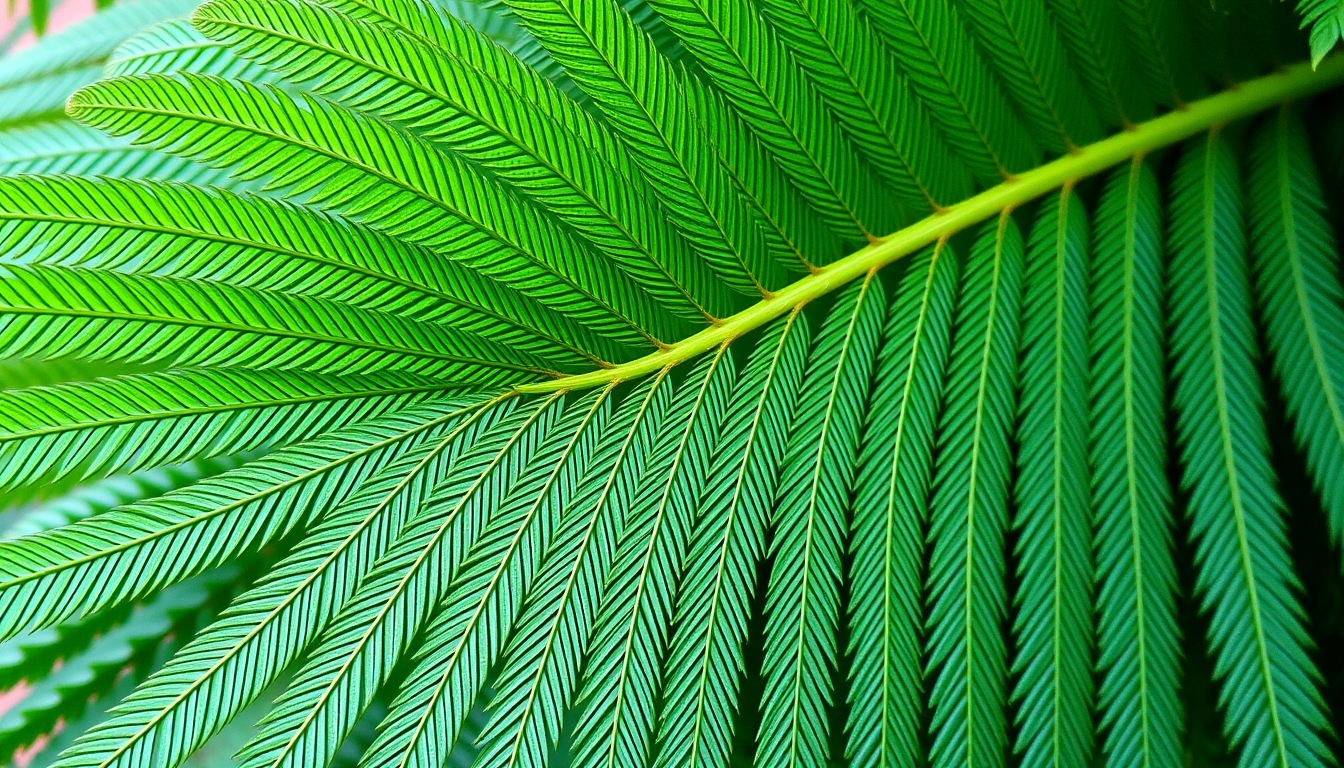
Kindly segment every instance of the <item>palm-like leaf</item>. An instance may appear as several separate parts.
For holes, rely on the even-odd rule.
[[[1280,6],[1089,0],[870,2],[836,0],[213,0],[192,13],[174,0],[128,0],[109,14],[0,63],[0,524],[0,682],[19,703],[0,720],[0,753],[63,731],[38,763],[98,768],[189,765],[227,739],[248,768],[770,765],[1172,766],[1217,739],[1241,766],[1333,765],[1327,615],[1303,594],[1336,590],[1339,564],[1287,542],[1344,533],[1341,302],[1333,179],[1339,111],[1312,95],[1344,81],[1331,0],[1302,2],[1312,42]],[[1180,644],[1211,656],[1219,719],[1197,710],[1202,680],[1181,669]],[[1192,542],[1178,547],[1166,441],[1170,415]],[[1278,484],[1302,471],[1322,503],[1285,511]],[[1176,609],[1185,571],[1209,626]],[[1147,159],[1193,136],[1169,164]],[[1244,134],[1235,122],[1279,106]],[[1120,166],[1103,186],[1082,179]]]

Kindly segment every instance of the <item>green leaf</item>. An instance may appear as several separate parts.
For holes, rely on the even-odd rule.
[[[936,428],[942,401],[957,291],[959,263],[948,245],[941,243],[910,258],[901,275],[879,347],[864,430],[854,502],[850,651],[855,655],[850,674],[850,710],[846,756],[854,763],[884,768],[908,765],[919,759],[923,672],[920,664],[923,615],[922,581],[928,506],[935,462]]]
[[[574,499],[580,475],[597,446],[597,437],[610,417],[610,387],[574,402],[550,434],[540,450],[530,457],[518,483],[475,544],[429,626],[413,668],[379,728],[379,734],[361,759],[361,765],[438,766],[443,753],[458,737],[491,668],[501,655],[510,630],[515,625],[525,595],[533,582],[565,508]]]
[[[193,162],[139,147],[66,119],[53,119],[0,131],[0,175],[11,176],[22,174],[71,174],[83,176],[113,176],[121,178],[160,178],[225,187],[243,186],[229,179],[226,173],[205,167]]]
[[[1128,75],[1135,65],[1130,48],[1125,39],[1118,4],[1093,0],[1047,0],[1047,5],[1058,27],[1059,35],[1070,56],[1070,62],[1076,69],[1103,123],[1109,126],[1129,124],[1150,118],[1153,110],[1137,79]]]
[[[118,46],[108,57],[105,66],[105,76],[110,77],[149,74],[167,74],[175,72],[189,72],[214,75],[234,80],[256,83],[277,81],[276,77],[263,68],[236,56],[223,45],[204,37],[186,19],[174,19],[151,26]]]
[[[595,453],[583,475],[577,497],[568,505],[507,647],[488,707],[489,721],[477,741],[480,746],[476,766],[543,767],[560,736],[564,714],[577,694],[584,655],[616,550],[622,512],[633,503],[646,472],[655,439],[670,404],[672,386],[664,373],[647,380],[629,395],[603,431]]]
[[[1327,215],[1322,189],[1300,120],[1285,108],[1258,129],[1252,150],[1248,191],[1255,283],[1262,305],[1275,374],[1283,390],[1298,442],[1305,449],[1312,474],[1329,515],[1330,528],[1337,542],[1344,536],[1344,459],[1344,289],[1340,286],[1339,253]]]
[[[1226,737],[1241,750],[1240,766],[1323,764],[1329,762],[1320,735],[1327,727],[1319,687],[1319,673],[1307,654],[1310,644],[1296,592],[1300,589],[1290,561],[1280,498],[1274,485],[1256,358],[1241,179],[1234,151],[1217,131],[1188,145],[1176,173],[1170,216],[1172,346],[1175,360],[1177,423],[1184,472],[1182,485],[1191,495],[1189,510],[1196,547],[1196,583],[1204,609],[1210,613],[1209,637],[1220,681],[1219,701],[1226,714]]]
[[[167,364],[179,367],[206,366],[295,369],[318,373],[387,370],[484,383],[526,380],[550,372],[543,360],[461,331],[328,301],[206,282],[56,267],[1,266],[0,271],[0,356],[77,357],[94,361]]]
[[[613,125],[675,226],[698,253],[724,281],[740,292],[757,296],[787,284],[787,274],[769,255],[763,235],[753,224],[750,213],[717,157],[670,63],[654,47],[651,40],[613,0],[510,0],[510,8],[582,87]]]
[[[155,764],[175,768],[259,695],[323,632],[430,494],[460,461],[470,461],[471,446],[513,408],[497,399],[477,401],[464,419],[464,408],[427,423],[436,427],[422,442],[349,489],[284,560],[232,604],[230,608],[117,708],[115,717],[86,733],[56,764],[62,768],[89,766],[116,768],[140,765],[148,754]]]
[[[883,204],[880,183],[860,161],[836,125],[829,123],[821,97],[772,30],[744,0],[649,0],[649,4],[676,34],[739,115],[749,125],[772,156],[829,228],[846,242],[855,245],[893,230],[901,218],[895,207]]]
[[[807,326],[801,315],[795,313],[769,327],[759,341],[729,399],[709,475],[702,492],[684,576],[676,602],[673,633],[663,687],[667,699],[662,713],[655,766],[696,768],[725,764],[732,746],[739,674],[743,672],[745,644],[758,565],[764,556],[770,504],[776,492],[790,418],[806,366]]]
[[[183,462],[291,444],[317,436],[335,427],[353,424],[401,409],[455,386],[420,377],[394,374],[342,377],[275,371],[182,370],[165,373],[124,376],[96,381],[0,393],[0,489],[60,480],[72,474],[82,480]]]
[[[582,713],[575,728],[572,763],[579,768],[615,768],[648,763],[656,734],[655,708],[677,587],[684,564],[696,502],[708,476],[714,437],[719,433],[727,398],[737,374],[726,345],[700,361],[676,390],[649,455],[635,501],[626,511],[614,561],[591,633],[579,703]]]
[[[311,525],[331,505],[343,501],[362,482],[402,454],[454,424],[466,410],[479,407],[482,396],[429,403],[280,451],[235,470],[171,493],[41,534],[0,543],[0,637],[8,637],[23,629],[48,626],[144,595],[292,532],[297,527]]]
[[[814,341],[789,437],[773,511],[772,567],[766,602],[767,616],[764,666],[766,686],[757,755],[758,762],[774,766],[810,766],[826,764],[828,757],[828,726],[826,709],[833,701],[831,670],[838,658],[836,631],[841,617],[840,588],[844,570],[842,562],[860,439],[874,359],[885,323],[886,298],[879,278],[873,273],[841,292]]]
[[[439,483],[428,493],[387,550],[377,560],[306,659],[292,683],[259,725],[258,734],[237,756],[241,767],[327,765],[392,670],[428,621],[436,605],[446,598],[452,581],[475,542],[559,417],[558,393],[513,410],[475,438]]]
[[[877,32],[882,35],[908,77],[912,89],[924,101],[934,121],[939,125],[951,147],[983,183],[1034,167],[1041,156],[1002,93],[998,90],[985,63],[976,56],[974,44],[952,0],[893,0],[865,5]]]
[[[0,246],[5,263],[39,263],[208,280],[317,297],[459,328],[526,351],[586,367],[601,356],[619,359],[631,352],[509,285],[508,281],[332,215],[282,202],[183,185],[103,179],[96,182],[51,177],[0,179]],[[571,310],[575,303],[556,303]],[[283,262],[283,272],[272,267]]]
[[[1023,272],[1024,245],[1016,224],[1007,212],[982,228],[963,272],[945,391],[931,509],[932,554],[927,585],[929,606],[926,642],[927,674],[933,681],[931,696],[933,745],[931,756],[935,768],[966,765],[982,768],[1004,765],[1007,743],[1006,702],[1007,666],[1003,627],[1008,609],[1005,551],[1012,460],[1009,443],[1016,406],[1016,381]]]
[[[1173,503],[1167,473],[1166,383],[1163,317],[1163,223],[1157,183],[1153,172],[1141,158],[1113,172],[1097,209],[1092,263],[1091,382],[1091,480],[1095,518],[1096,596],[1100,678],[1099,705],[1105,736],[1103,747],[1108,767],[1173,765],[1181,760],[1182,709],[1178,691],[1180,664],[1175,598],[1176,572],[1172,554]]]
[[[1043,201],[1027,247],[1022,314],[1017,477],[1014,490],[1017,568],[1020,583],[1016,596],[1014,675],[1018,675],[1012,697],[1019,707],[1016,718],[1018,733],[1015,748],[1026,764],[1062,766],[1089,764],[1092,750],[1093,659],[1092,588],[1095,572],[1092,557],[1092,518],[1088,468],[1089,322],[1088,272],[1091,260],[1087,213],[1072,186]]]
[[[263,0],[215,0],[196,9],[192,23],[208,36],[229,44],[234,50],[323,94],[350,94],[350,106],[396,120],[486,168],[536,200],[592,242],[600,252],[617,261],[632,279],[681,317],[700,320],[728,315],[734,303],[724,287],[648,204],[645,192],[582,140],[526,99],[502,97],[507,91],[489,75],[444,48],[361,23],[315,5]],[[459,35],[476,36],[474,31],[456,24],[444,27]]]
[[[1302,27],[1311,26],[1310,44],[1313,68],[1317,66],[1344,36],[1344,0],[1298,0],[1297,9],[1302,19]]]

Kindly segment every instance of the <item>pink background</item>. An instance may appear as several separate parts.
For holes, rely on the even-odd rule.
[[[61,0],[58,4],[53,0],[52,4],[56,6],[49,16],[47,34],[57,32],[93,13],[95,8],[94,0]],[[14,15],[8,12],[9,0],[0,0],[0,39],[14,26],[14,20],[27,12],[27,0],[17,0]],[[36,40],[30,30],[19,42],[13,50],[19,50],[31,46]]]

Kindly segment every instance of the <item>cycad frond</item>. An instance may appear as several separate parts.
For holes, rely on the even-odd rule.
[[[0,357],[32,355],[37,350],[98,361],[141,363],[167,362],[179,367],[208,366],[293,369],[317,372],[395,370],[450,379],[459,375],[485,383],[517,382],[556,371],[544,360],[465,332],[328,301],[205,282],[59,267],[0,266]]]
[[[1311,26],[1310,46],[1313,66],[1319,66],[1320,62],[1336,45],[1344,36],[1344,3],[1339,0],[1299,0],[1297,7],[1299,13],[1302,17],[1302,27]]]
[[[1007,658],[1002,628],[1007,612],[1005,550],[1011,470],[1010,431],[1016,408],[1016,381],[1024,251],[1023,240],[1012,218],[1006,214],[983,227],[963,271],[940,428],[939,461],[931,507],[932,561],[928,580],[929,622],[926,650],[929,676],[933,678],[931,697],[934,766],[999,766],[1005,763]]]
[[[186,19],[173,19],[153,26],[130,38],[120,45],[108,56],[104,69],[107,77],[184,72],[214,75],[230,79],[255,83],[276,81],[276,77],[263,68],[237,56],[222,44],[204,37]]]
[[[952,147],[983,183],[1033,167],[1041,156],[1004,97],[995,86],[984,63],[975,54],[974,45],[952,0],[894,0],[865,5],[877,30],[883,36],[909,78],[911,88],[922,98]]]
[[[342,377],[319,377],[301,372],[206,370],[179,370],[162,373],[127,376],[0,394],[0,488],[56,481],[73,474],[82,480],[167,465],[193,458],[208,458],[291,444],[319,435],[335,427],[353,424],[407,407],[417,401],[456,387],[428,378],[395,374]]]
[[[1019,705],[1016,750],[1029,765],[1071,766],[1088,764],[1091,756],[1092,660],[1092,522],[1088,467],[1088,272],[1091,258],[1087,214],[1073,187],[1069,186],[1043,202],[1027,248],[1022,315],[1017,477],[1014,490],[1019,586],[1016,597],[1014,672],[1018,676],[1012,697]]]
[[[839,128],[825,119],[825,104],[775,33],[744,0],[649,0],[649,5],[657,11],[760,140],[793,183],[831,229],[849,244],[860,244],[865,237],[888,231],[900,220],[895,205],[883,204],[880,184],[869,169],[861,164]]]
[[[610,387],[580,400],[569,408],[541,448],[528,461],[527,470],[472,549],[425,634],[426,639],[408,679],[379,728],[379,734],[360,761],[363,766],[436,766],[441,755],[449,752],[492,667],[503,652],[506,639],[521,610],[522,601],[534,579],[563,512],[578,490],[578,481],[595,448],[597,439],[610,415]]]
[[[1165,479],[1167,456],[1165,377],[1163,347],[1164,258],[1161,203],[1154,173],[1141,158],[1113,173],[1097,209],[1092,263],[1091,384],[1091,462],[1097,578],[1098,665],[1102,672],[1099,700],[1107,766],[1159,766],[1180,761],[1182,714],[1178,697],[1179,653],[1175,603],[1176,573],[1172,555],[1173,501]]]
[[[1118,4],[1080,0],[1046,0],[1052,17],[1056,21],[1061,40],[1070,54],[1070,63],[1076,68],[1102,123],[1109,126],[1137,122],[1151,117],[1152,107],[1136,79],[1128,76],[1133,60],[1123,29]]]
[[[1324,764],[1328,758],[1319,734],[1326,728],[1317,670],[1307,654],[1309,644],[1281,517],[1282,503],[1273,482],[1260,381],[1254,367],[1256,353],[1240,171],[1233,150],[1217,131],[1188,145],[1176,174],[1170,210],[1171,290],[1170,318],[1176,377],[1177,422],[1197,558],[1197,586],[1211,618],[1209,636],[1223,680],[1219,698],[1227,714],[1228,738],[1241,749],[1243,766]]]
[[[738,675],[742,672],[745,641],[758,565],[765,553],[768,507],[775,494],[790,419],[802,381],[808,337],[805,321],[796,313],[772,325],[761,338],[730,398],[712,468],[699,505],[697,522],[674,615],[676,630],[671,645],[664,689],[667,698],[661,721],[656,766],[695,768],[725,764],[732,744]]]
[[[680,385],[664,416],[664,421],[650,453],[635,503],[626,511],[616,553],[589,642],[595,650],[587,659],[579,702],[584,711],[574,731],[574,764],[602,768],[646,764],[653,745],[655,704],[678,583],[690,537],[694,509],[709,470],[714,435],[719,431],[727,396],[737,372],[726,347],[703,360]]]
[[[115,710],[115,716],[80,739],[56,764],[64,768],[137,766],[144,760],[175,768],[276,679],[319,636],[370,573],[426,499],[460,460],[469,460],[472,444],[512,410],[507,400],[502,408],[489,408],[498,398],[459,408],[430,422],[438,431],[378,470],[355,488],[345,487],[345,500],[335,499],[335,506],[285,559],[231,605],[218,621],[208,627]]]
[[[923,615],[923,577],[928,503],[933,472],[937,421],[941,406],[957,291],[959,264],[949,245],[943,242],[911,258],[896,290],[879,350],[866,419],[854,505],[852,620],[851,651],[856,655],[851,674],[851,702],[847,758],[862,764],[888,768],[908,764],[919,755],[923,673],[920,665]]]
[[[143,148],[65,119],[53,119],[0,131],[0,174],[7,177],[22,174],[71,174],[85,176],[112,176],[120,178],[173,178],[181,181],[225,187],[235,186],[224,172],[202,166],[186,159],[173,157]]]
[[[350,94],[349,102],[359,109],[394,118],[431,139],[486,167],[534,198],[616,260],[640,285],[666,302],[673,311],[688,318],[721,317],[731,313],[734,304],[725,287],[704,263],[691,257],[684,241],[654,214],[656,208],[647,203],[647,193],[627,175],[613,169],[579,137],[525,100],[504,97],[508,90],[485,73],[442,48],[361,23],[310,3],[216,1],[197,8],[192,22],[207,35],[227,43],[243,55],[305,83],[319,93]],[[473,30],[461,29],[460,34],[475,35]]]
[[[1248,191],[1255,287],[1260,296],[1275,374],[1280,381],[1299,443],[1304,447],[1318,489],[1322,494],[1335,540],[1344,535],[1344,456],[1344,290],[1340,287],[1339,252],[1324,210],[1323,192],[1300,121],[1286,108],[1257,131],[1251,160]]]

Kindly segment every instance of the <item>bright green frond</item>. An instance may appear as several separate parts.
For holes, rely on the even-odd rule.
[[[0,638],[28,628],[48,626],[144,595],[224,561],[228,557],[257,548],[310,524],[328,511],[324,506],[342,501],[363,480],[401,455],[460,420],[460,414],[480,403],[481,397],[440,400],[303,443],[194,485],[47,532],[0,543]]]
[[[730,286],[751,296],[786,285],[787,275],[768,253],[764,236],[755,226],[739,190],[731,182],[670,63],[654,47],[650,39],[613,0],[510,0],[510,8],[573,76],[614,127],[669,216],[695,250]]]
[[[1310,46],[1313,66],[1318,66],[1321,61],[1336,45],[1344,36],[1344,0],[1299,0],[1297,6],[1298,12],[1302,17],[1302,27],[1311,26]]]
[[[696,509],[698,516],[673,617],[676,630],[671,642],[663,687],[666,703],[662,713],[656,764],[660,768],[698,768],[725,764],[732,747],[739,675],[743,672],[745,643],[758,566],[765,553],[766,533],[790,424],[806,365],[808,335],[805,321],[797,312],[771,325],[761,337],[730,397],[708,477]]]
[[[632,353],[489,274],[427,250],[311,208],[191,186],[104,179],[95,183],[58,177],[0,178],[0,249],[5,263],[38,263],[207,280],[316,297],[457,328],[571,366],[589,366],[596,360],[621,358]]]
[[[1336,542],[1344,538],[1344,423],[1344,292],[1340,282],[1339,251],[1327,216],[1322,189],[1302,125],[1292,111],[1285,109],[1258,129],[1251,157],[1248,195],[1256,289],[1262,303],[1274,370],[1285,396],[1298,442],[1305,448],[1317,488],[1321,491]]]
[[[596,449],[597,439],[610,417],[610,387],[573,402],[539,450],[529,457],[524,472],[469,553],[424,635],[426,641],[381,726],[378,736],[361,759],[360,765],[435,768],[457,739],[492,667],[498,660],[565,508],[576,495],[582,472]]]
[[[105,80],[72,96],[71,115],[116,135],[134,134],[136,142],[191,157],[212,166],[235,167],[236,176],[262,180],[307,204],[342,212],[391,236],[419,244],[526,293],[598,330],[638,344],[640,327],[658,336],[673,338],[686,326],[661,318],[657,304],[618,271],[610,261],[582,246],[539,209],[516,197],[467,164],[383,122],[307,95],[299,102],[272,87],[237,84],[204,75],[150,76]]]
[[[991,182],[1037,165],[1041,155],[992,79],[987,65],[976,55],[974,43],[952,0],[891,0],[865,4],[870,17],[909,79],[910,87],[924,102],[951,146],[982,182]]]
[[[922,584],[927,516],[934,465],[937,420],[941,409],[960,265],[950,247],[942,243],[911,257],[902,272],[879,347],[865,424],[854,502],[850,649],[853,653],[847,756],[853,762],[878,768],[895,768],[915,762],[920,754],[923,671],[920,664],[923,616]]]
[[[1018,703],[1016,751],[1028,765],[1064,767],[1089,764],[1092,750],[1093,660],[1092,586],[1094,575],[1088,457],[1089,419],[1089,309],[1088,278],[1091,259],[1087,211],[1071,186],[1043,201],[1028,244],[1025,264],[1020,367],[1020,414],[1017,430],[1017,478],[1014,491],[1019,587],[1015,599],[1014,701]]]
[[[206,370],[182,370],[163,373],[125,376],[56,386],[0,393],[0,489],[41,482],[54,482],[71,475],[86,479],[290,444],[399,409],[456,386],[417,376],[394,374],[320,377],[301,372]]]
[[[1081,82],[1070,67],[1056,29],[1047,14],[1044,0],[985,0],[962,5],[984,51],[1007,86],[1010,94],[1038,143],[1052,152],[1071,151],[1100,137],[1100,125],[1083,91]]]
[[[838,661],[836,630],[841,619],[840,590],[844,569],[842,563],[861,434],[874,360],[885,324],[886,298],[880,279],[872,274],[841,292],[814,340],[784,456],[779,489],[773,507],[773,561],[766,603],[765,690],[756,760],[766,765],[802,768],[825,764],[828,759],[828,720],[826,710],[833,700],[831,669]]]
[[[1091,354],[1091,462],[1095,541],[1101,723],[1106,732],[1103,747],[1107,766],[1153,768],[1181,761],[1182,712],[1178,697],[1180,655],[1175,603],[1176,575],[1172,554],[1173,502],[1166,476],[1167,452],[1163,300],[1164,272],[1162,214],[1156,177],[1141,158],[1113,172],[1102,196],[1093,232]]]
[[[519,406],[474,437],[441,480],[411,512],[411,516],[384,555],[380,556],[305,660],[296,677],[259,725],[258,734],[237,756],[243,768],[315,766],[328,764],[375,694],[449,592],[451,582],[475,542],[516,483],[561,413],[559,393]]]
[[[680,315],[694,320],[729,315],[735,305],[727,290],[647,201],[647,191],[610,165],[574,133],[471,64],[443,49],[395,32],[367,25],[316,5],[275,0],[216,0],[197,9],[192,22],[207,35],[227,43],[237,52],[325,94],[337,95],[351,106],[396,121],[479,164],[544,205],[619,264],[638,283]],[[459,25],[452,27],[465,36],[478,33]]]
[[[971,185],[970,174],[945,143],[897,67],[888,50],[848,0],[768,0],[761,5],[765,14],[779,31],[782,40],[794,54],[857,149],[888,186],[917,212],[945,206],[968,195]]]
[[[857,246],[868,237],[891,231],[902,218],[897,204],[886,199],[873,172],[862,164],[838,126],[830,121],[823,100],[772,28],[743,0],[649,0],[649,4],[676,34],[742,119],[749,125],[778,164],[827,225],[846,242]]]
[[[583,660],[616,552],[623,514],[635,503],[665,413],[670,409],[673,386],[664,373],[647,379],[628,396],[601,433],[597,448],[581,478],[577,495],[564,510],[554,539],[548,548],[505,653],[488,707],[489,721],[477,741],[480,748],[475,764],[483,768],[543,768],[560,737],[565,715],[578,693]]]
[[[1256,347],[1240,172],[1233,148],[1216,132],[1189,144],[1177,169],[1170,209],[1170,321],[1176,378],[1177,427],[1196,553],[1196,584],[1205,610],[1210,614],[1209,637],[1220,678],[1219,702],[1226,713],[1226,736],[1239,749],[1241,766],[1321,765],[1330,762],[1320,735],[1327,726],[1319,689],[1319,674],[1307,654],[1309,643],[1285,535],[1282,505],[1271,470],[1260,378],[1255,369]]]
[[[214,366],[309,370],[316,373],[392,370],[423,374],[459,382],[498,383],[523,381],[554,372],[544,360],[464,332],[333,302],[206,282],[57,267],[0,266],[0,356],[75,357],[96,361],[169,364],[177,367]]]
[[[81,738],[57,764],[62,768],[132,768],[145,762],[175,768],[267,688],[323,632],[432,492],[460,461],[467,461],[473,444],[512,409],[509,402],[479,398],[473,403],[419,424],[421,441],[372,473],[356,475],[334,489],[343,493],[324,501],[321,521],[294,550],[223,614],[117,708],[115,716]]]
[[[931,757],[935,768],[958,766],[989,768],[1005,765],[1007,742],[1006,704],[1007,664],[1003,630],[1008,608],[1005,551],[1012,460],[1009,439],[1017,408],[1016,378],[1025,245],[1015,223],[1007,212],[983,227],[963,271],[945,391],[931,509],[932,558],[926,586],[929,606],[926,642],[927,676],[933,679],[931,694],[933,747]]]
[[[656,732],[655,709],[675,596],[689,542],[695,506],[706,481],[728,396],[737,375],[734,363],[725,346],[700,361],[676,390],[647,460],[636,503],[626,509],[621,535],[589,642],[590,648],[578,701],[583,710],[574,735],[573,762],[579,768],[610,768],[647,764]]]

